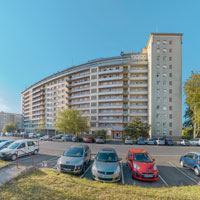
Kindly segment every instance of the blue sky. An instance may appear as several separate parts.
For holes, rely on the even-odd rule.
[[[200,1],[196,0],[191,1],[171,0],[166,1],[154,0],[145,0],[141,1],[133,0],[49,0],[12,0],[6,1],[0,0],[0,110],[11,112],[21,113],[21,92],[27,87],[45,77],[70,66],[80,64],[96,58],[114,56],[118,56],[121,51],[140,51],[146,44],[151,32],[183,33],[183,82],[190,76],[192,70],[196,71],[200,69],[199,65],[200,27],[200,17],[199,13]]]

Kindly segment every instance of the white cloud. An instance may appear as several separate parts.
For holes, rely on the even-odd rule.
[[[9,110],[8,106],[5,105],[7,104],[5,104],[3,99],[0,98],[0,111],[8,112]]]

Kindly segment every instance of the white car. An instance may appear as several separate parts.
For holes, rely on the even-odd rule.
[[[125,142],[123,143],[128,144],[133,144],[133,142],[132,138],[125,138]]]
[[[154,145],[155,144],[155,140],[153,139],[147,139],[146,142],[147,145]]]
[[[32,154],[37,154],[39,151],[39,144],[37,140],[26,139],[24,140],[20,140],[16,141],[11,144],[6,148],[0,151],[0,158],[4,159],[5,160],[11,160],[13,161],[17,159],[17,155],[19,157]]]
[[[196,146],[200,146],[200,138],[195,138],[193,139],[192,139],[189,141],[190,145]]]

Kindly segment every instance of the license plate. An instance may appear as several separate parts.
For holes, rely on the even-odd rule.
[[[144,174],[144,177],[150,178],[154,176],[151,174]]]
[[[100,175],[100,178],[110,178],[110,176],[106,175]]]
[[[71,169],[62,168],[62,170],[67,171],[74,171]]]

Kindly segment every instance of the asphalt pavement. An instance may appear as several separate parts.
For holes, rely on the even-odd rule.
[[[191,170],[186,168],[182,168],[179,161],[181,156],[186,153],[192,151],[200,152],[200,147],[192,146],[187,147],[179,146],[161,146],[135,145],[113,144],[96,144],[88,144],[91,150],[92,154],[97,154],[100,149],[106,147],[110,147],[115,148],[118,154],[122,159],[121,163],[123,175],[120,184],[124,184],[135,185],[145,187],[168,187],[172,186],[195,185],[200,185],[200,177],[195,176],[194,172]],[[132,175],[125,163],[126,152],[131,148],[146,149],[150,154],[157,161],[155,161],[159,170],[159,177],[158,181],[154,182],[149,182],[139,181],[132,178]],[[53,141],[39,141],[40,149],[39,154],[34,156],[34,165],[38,167],[46,167],[56,169],[56,164],[59,157],[69,146],[75,145],[79,145],[80,143],[65,142]],[[19,164],[25,166],[32,166],[32,157],[27,156],[25,157],[19,158]],[[80,178],[85,178],[92,179],[91,169],[92,161],[84,174],[80,175]],[[15,160],[12,164],[16,164]]]

